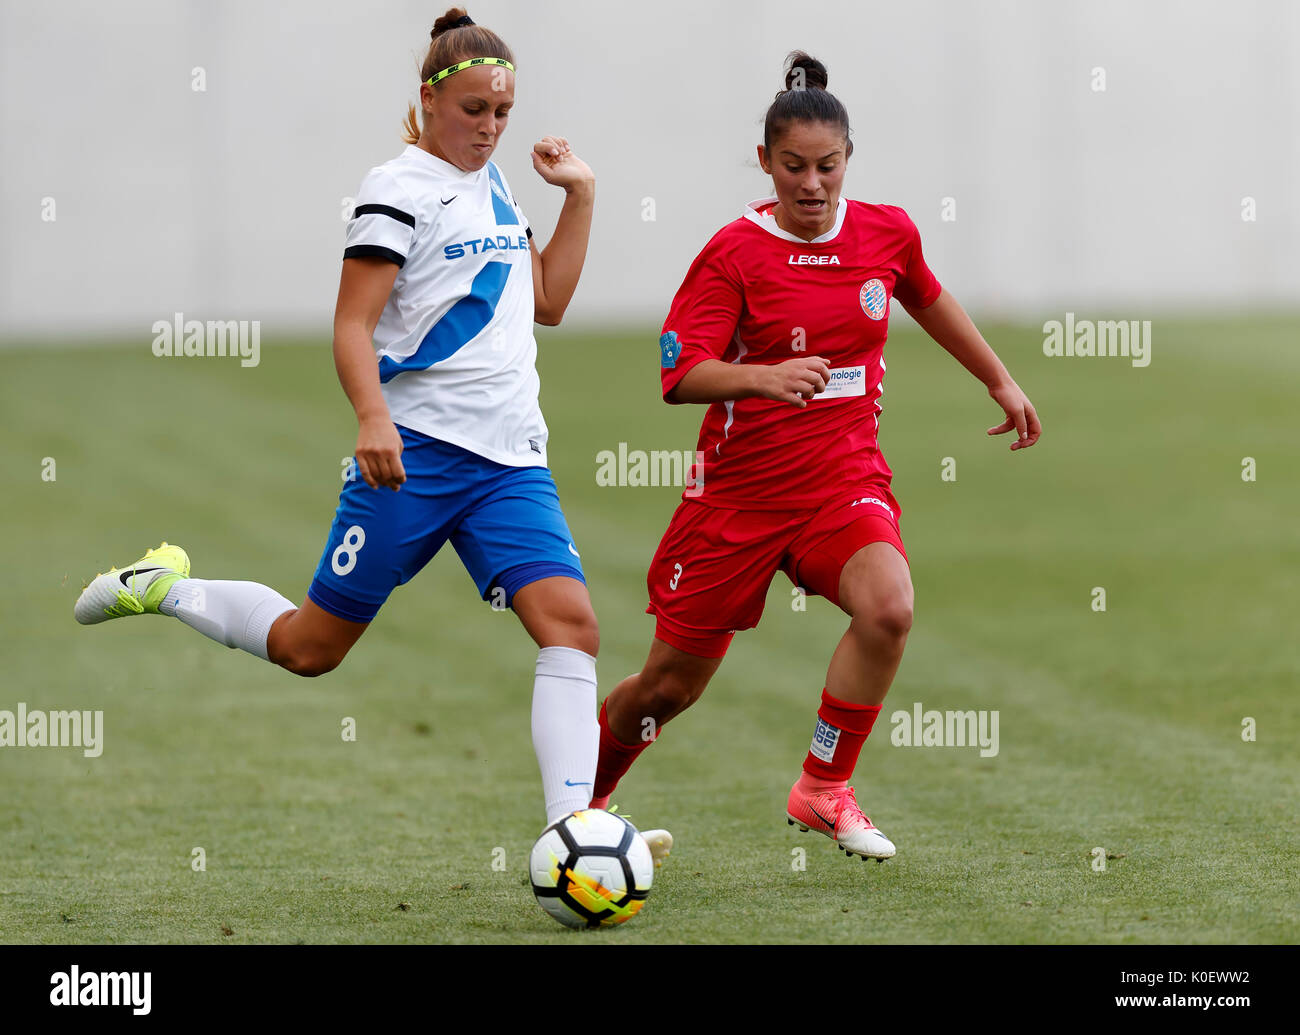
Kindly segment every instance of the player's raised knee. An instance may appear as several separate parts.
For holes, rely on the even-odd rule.
[[[643,672],[639,705],[644,713],[661,721],[665,721],[691,705],[701,694],[708,679],[702,681],[692,673],[672,667],[656,667]]]
[[[912,626],[913,618],[913,602],[910,594],[898,593],[873,601],[854,616],[854,625],[868,630],[875,636],[884,636],[891,639],[904,639],[908,634]]]
[[[345,655],[327,644],[291,647],[283,656],[273,659],[282,667],[293,674],[306,677],[316,677],[327,673],[338,667]]]
[[[684,682],[670,678],[663,678],[645,687],[639,705],[644,714],[662,723],[688,707],[694,698],[689,688]]]

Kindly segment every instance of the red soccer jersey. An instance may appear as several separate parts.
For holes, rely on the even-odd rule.
[[[924,261],[918,230],[902,208],[840,199],[833,229],[809,243],[780,230],[771,214],[775,198],[749,203],[743,216],[719,230],[695,259],[673,301],[660,338],[664,398],[693,366],[706,359],[768,365],[803,356],[822,356],[833,368],[828,389],[802,409],[774,400],[751,398],[710,404],[696,445],[703,458],[703,478],[697,468],[692,497],[716,506],[756,509],[794,509],[817,506],[849,484],[888,481],[893,475],[876,445],[890,297],[922,309],[937,300],[942,288]]]

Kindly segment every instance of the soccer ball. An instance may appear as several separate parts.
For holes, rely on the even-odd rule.
[[[642,909],[652,884],[654,866],[649,847],[632,824],[620,816],[598,809],[586,809],[572,813],[549,826],[531,849],[529,866],[532,888],[542,909],[563,924],[574,928],[610,926],[625,922]]]

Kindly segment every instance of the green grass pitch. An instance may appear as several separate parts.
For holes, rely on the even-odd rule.
[[[265,340],[259,367],[219,358],[154,358],[148,345],[18,348],[1,352],[4,580],[2,709],[102,709],[105,750],[0,747],[0,941],[53,943],[456,942],[1292,942],[1300,938],[1297,719],[1300,480],[1297,465],[1300,322],[1269,317],[1240,322],[1156,319],[1150,367],[1123,358],[1047,358],[1040,329],[982,328],[1042,414],[1044,439],[1024,454],[983,433],[1001,417],[981,386],[926,337],[900,321],[888,347],[881,443],[894,472],[918,601],[905,660],[853,781],[866,811],[900,846],[894,861],[867,865],[784,823],[784,797],[808,745],[826,664],[846,619],[821,599],[794,610],[790,586],[778,575],[760,629],[740,635],[702,702],[671,724],[615,796],[637,823],[669,826],[679,842],[640,917],[612,932],[566,932],[537,909],[524,879],[526,854],[542,823],[540,787],[527,731],[534,647],[514,618],[481,602],[450,548],[394,597],[339,671],[303,681],[157,617],[79,628],[71,607],[84,581],[166,539],[189,549],[197,577],[257,579],[301,600],[323,545],[356,427],[333,374],[329,344]],[[605,333],[540,329],[542,404],[552,430],[551,460],[602,625],[601,693],[642,663],[654,628],[645,612],[645,570],[680,490],[596,485],[600,449],[692,449],[702,410],[659,402],[655,328]],[[1000,751],[892,745],[890,714],[924,708],[997,710]],[[1255,458],[1256,481],[1242,480],[1243,457]],[[356,720],[355,743],[340,736],[345,717]],[[941,479],[943,458],[955,460],[956,481]],[[1106,611],[1093,610],[1094,586],[1106,590]]]

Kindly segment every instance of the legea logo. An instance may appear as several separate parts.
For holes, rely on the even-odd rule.
[[[881,507],[892,516],[893,512],[891,507],[881,499],[873,497],[866,497],[854,501],[850,506],[855,507],[861,504],[872,504]]]

